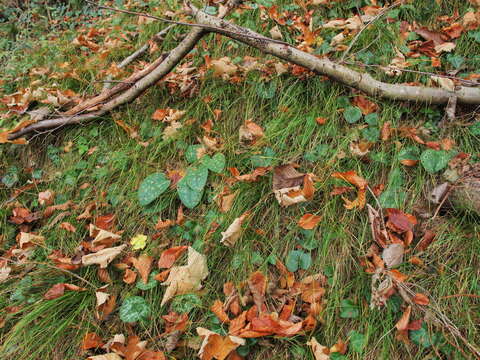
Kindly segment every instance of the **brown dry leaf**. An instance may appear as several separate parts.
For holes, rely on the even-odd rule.
[[[172,267],[174,263],[184,252],[184,251],[188,249],[188,246],[177,246],[163,251],[158,262],[158,268],[166,268],[168,269]]]
[[[132,270],[128,268],[126,268],[123,277],[123,281],[127,284],[131,284],[135,282],[137,274]]]
[[[234,220],[231,225],[227,228],[225,232],[221,232],[222,238],[220,242],[228,247],[233,247],[242,234],[242,225],[244,221],[248,216],[251,213],[247,211],[239,217]]]
[[[298,224],[301,228],[308,230],[310,230],[316,227],[323,217],[321,216],[310,214],[309,213],[304,215],[299,219]]]
[[[265,297],[267,284],[267,278],[261,272],[257,271],[252,274],[251,275],[248,281],[248,285],[253,297],[254,304],[256,305],[258,312],[262,312],[263,305],[265,301]]]
[[[150,273],[152,265],[153,259],[153,257],[145,254],[141,254],[138,258],[131,258],[131,261],[133,265],[137,270],[142,280],[145,284],[148,282],[148,277]]]
[[[228,323],[230,320],[227,314],[224,309],[224,305],[223,305],[222,301],[221,301],[217,299],[214,302],[210,308],[210,309],[217,317],[222,323]]]
[[[112,229],[115,222],[116,217],[115,214],[111,213],[109,214],[101,215],[96,218],[94,224],[97,228],[109,231]]]
[[[188,256],[187,265],[181,266],[175,266],[171,268],[168,278],[162,285],[169,285],[165,291],[161,304],[162,307],[165,304],[174,296],[183,294],[194,291],[198,291],[201,287],[201,281],[205,279],[209,274],[205,255],[201,254],[191,247],[188,247]]]
[[[34,245],[41,245],[45,244],[45,239],[43,236],[37,235],[30,233],[21,232],[19,240],[18,239],[19,246],[21,249],[33,246]]]
[[[434,48],[437,53],[440,54],[443,52],[450,52],[455,49],[456,45],[455,43],[451,42],[447,42],[440,45],[435,46],[435,48]]]
[[[88,357],[87,360],[122,360],[122,359],[118,354],[114,353],[106,353],[108,354],[97,355]]]
[[[108,316],[111,312],[112,313],[115,308],[116,304],[116,296],[114,295],[109,294],[102,291],[96,291],[96,298],[97,302],[96,309],[96,317],[100,320],[105,320]]]
[[[161,230],[166,229],[174,225],[175,223],[175,222],[169,219],[163,221],[160,216],[155,226],[156,231],[157,230]]]
[[[234,65],[229,57],[223,57],[217,60],[211,60],[211,68],[212,66],[214,72],[214,76],[219,76],[225,79],[228,79],[229,77],[237,72],[238,68],[236,65]]]
[[[317,338],[313,337],[307,343],[307,345],[311,347],[313,353],[315,358],[315,360],[329,360],[330,358],[329,354],[330,352],[329,348],[320,344],[316,339]]]
[[[83,291],[87,289],[83,288],[82,288],[72,284],[64,283],[60,283],[52,286],[44,295],[44,299],[49,300],[55,299],[64,295],[65,290],[76,291]]]
[[[385,264],[388,268],[392,268],[398,266],[403,263],[404,245],[401,243],[394,243],[389,245],[383,250],[382,254],[382,258]]]
[[[127,246],[126,244],[120,246],[109,248],[104,249],[97,252],[82,256],[82,264],[86,266],[89,265],[96,264],[100,265],[100,268],[106,268],[110,262],[122,252]]]
[[[0,268],[0,283],[2,283],[6,281],[7,280],[12,269],[11,268],[7,266],[2,266],[4,267]]]
[[[260,176],[264,176],[272,169],[269,167],[261,167],[254,169],[253,173],[241,175],[240,174],[237,168],[229,168],[229,170],[236,180],[239,181],[253,182],[257,181]]]
[[[410,320],[411,310],[411,306],[409,305],[404,312],[401,317],[398,321],[395,326],[397,330],[397,334],[396,338],[406,343],[408,343],[409,342],[408,337],[409,324]]]
[[[235,192],[231,193],[229,188],[225,187],[224,191],[221,193],[216,197],[216,201],[220,211],[224,213],[228,212],[232,207],[236,196],[238,192]]]
[[[430,301],[429,302],[429,298],[425,295],[420,293],[416,293],[412,299],[413,301],[414,302],[419,305],[428,305]]]
[[[245,345],[245,340],[241,338],[234,336],[226,336],[224,337],[205,328],[198,327],[196,330],[199,336],[203,337],[203,341],[198,354],[201,360],[212,360],[210,359],[222,360],[226,359],[229,354],[233,351],[240,346]]]
[[[102,347],[104,345],[103,341],[101,337],[95,333],[91,332],[84,334],[84,336],[82,342],[81,349],[84,351],[89,349],[98,348]]]
[[[377,104],[367,99],[364,95],[358,95],[353,98],[352,104],[360,108],[364,116],[374,112],[378,111],[379,108]]]
[[[93,224],[89,224],[89,235],[94,238],[91,243],[94,247],[102,245],[109,246],[113,245],[116,241],[121,239],[121,235],[115,234],[111,232],[98,227]]]
[[[41,206],[48,205],[46,206],[53,204],[53,202],[55,194],[52,190],[47,190],[43,192],[40,192],[38,195],[38,201],[40,205],[43,205]]]
[[[273,183],[273,190],[276,198],[280,205],[285,207],[310,200],[313,198],[314,190],[312,178],[310,174],[304,174],[297,171],[291,163],[286,165],[278,166],[274,168]],[[303,189],[300,188],[303,183]]]
[[[425,28],[419,28],[414,30],[415,32],[421,36],[426,40],[430,40],[434,42],[435,46],[445,43],[445,41],[443,38],[441,33],[432,31]]]
[[[251,145],[255,144],[258,140],[264,136],[264,133],[262,128],[251,120],[252,119],[247,119],[243,125],[239,127],[239,138],[240,142],[245,143]]]
[[[357,187],[358,191],[357,198],[352,202],[345,198],[343,198],[345,202],[344,206],[348,209],[352,209],[356,207],[362,210],[366,203],[366,191],[368,183],[365,179],[361,177],[354,171],[348,171],[343,173],[337,172],[332,174],[331,176],[337,178],[342,179]]]
[[[59,228],[63,229],[69,232],[75,233],[76,231],[76,229],[71,223],[67,222],[63,222],[59,224]]]

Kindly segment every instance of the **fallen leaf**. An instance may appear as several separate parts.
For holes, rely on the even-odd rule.
[[[106,353],[108,354],[97,355],[88,357],[87,360],[122,360],[122,359],[118,354],[114,353]]]
[[[168,278],[162,285],[167,285],[161,304],[162,307],[165,304],[174,296],[183,294],[194,291],[198,291],[201,287],[201,281],[205,279],[208,275],[208,270],[206,258],[203,254],[201,254],[191,247],[188,247],[188,256],[187,265],[181,266],[175,266],[171,268]]]
[[[330,352],[328,347],[324,346],[319,343],[318,342],[315,337],[312,337],[307,343],[307,345],[311,347],[313,353],[315,358],[315,360],[329,360],[330,358],[329,354]]]
[[[392,268],[402,264],[403,260],[404,249],[404,245],[399,243],[394,243],[389,245],[383,250],[382,254],[382,258],[385,264],[388,268]]]
[[[44,299],[49,300],[55,299],[64,295],[65,290],[76,291],[83,291],[87,289],[83,288],[82,288],[72,284],[64,283],[60,283],[53,285],[44,295]]]
[[[137,274],[132,270],[128,268],[126,268],[123,277],[123,281],[127,284],[131,284],[135,282]]]
[[[420,293],[416,293],[413,298],[412,301],[419,305],[428,305],[430,301],[429,302],[429,298],[425,295]]]
[[[279,25],[276,25],[270,29],[269,32],[269,33],[273,39],[280,40],[284,39],[283,38],[282,34],[278,26]]]
[[[138,258],[131,258],[132,263],[137,270],[140,275],[141,278],[144,283],[147,284],[149,275],[151,270],[153,259],[153,257],[145,254],[141,254]]]
[[[100,268],[106,268],[111,261],[120,254],[127,245],[125,244],[120,246],[109,248],[104,249],[97,252],[82,256],[82,264],[86,266],[89,265],[96,264],[100,265]]]
[[[62,222],[61,224],[60,222],[59,228],[63,229],[69,232],[75,233],[76,231],[76,229],[71,223],[67,222]]]
[[[234,336],[226,336],[224,337],[205,328],[198,327],[196,330],[199,336],[203,337],[203,341],[199,351],[198,356],[203,360],[209,360],[213,359],[222,360],[226,359],[229,354],[233,351],[240,346],[245,345],[245,340],[241,338]]]
[[[368,184],[366,180],[358,175],[355,171],[348,171],[343,173],[337,172],[334,173],[330,176],[337,178],[342,179],[357,187],[358,190],[357,197],[354,201],[350,201],[344,197],[345,205],[344,205],[347,209],[351,209],[357,207],[362,210],[366,203],[366,189]]]
[[[446,90],[449,91],[453,92],[455,89],[455,85],[452,79],[443,77],[435,76],[431,76],[431,79],[441,87]]]
[[[231,225],[227,228],[225,232],[221,232],[222,238],[220,242],[228,247],[233,247],[242,234],[242,225],[244,221],[248,216],[250,213],[247,211],[239,217],[234,220]]]
[[[267,278],[261,272],[257,271],[257,272],[252,273],[248,281],[248,285],[253,297],[254,304],[257,306],[258,311],[262,312],[264,301],[265,303],[265,298],[267,283]]]
[[[142,234],[137,234],[131,239],[130,243],[132,246],[132,250],[140,250],[145,248],[147,240],[147,236]]]
[[[188,246],[176,246],[178,247],[173,247],[163,251],[158,262],[158,268],[167,268],[167,269],[171,268],[174,263],[184,252],[184,251],[188,249]]]
[[[305,214],[299,219],[298,224],[301,228],[308,230],[310,230],[316,227],[323,217],[321,216],[310,214]]]
[[[212,311],[222,323],[228,323],[230,320],[226,312],[225,312],[223,303],[220,300],[216,299],[210,308],[210,311]]]
[[[84,351],[89,349],[98,348],[102,347],[104,344],[101,337],[95,333],[91,332],[85,334],[83,338],[82,343],[81,349]]]
[[[47,190],[43,192],[40,192],[38,195],[38,201],[40,205],[48,205],[46,206],[53,204],[54,198],[55,193],[51,190]]]
[[[367,99],[364,95],[358,95],[353,98],[352,104],[356,106],[361,109],[363,115],[367,115],[374,112],[378,111],[379,108],[377,104]]]
[[[103,245],[106,246],[110,246],[114,244],[116,241],[121,239],[121,236],[113,233],[111,232],[98,227],[93,224],[89,224],[89,235],[94,238],[91,244],[95,247]]]
[[[251,145],[255,144],[258,140],[264,136],[264,133],[262,128],[251,120],[252,119],[249,119],[245,121],[244,125],[240,126],[239,131],[239,138],[240,142],[246,143],[250,145]]]
[[[214,72],[214,76],[217,76],[228,79],[229,77],[237,72],[238,68],[236,65],[234,65],[229,57],[223,57],[219,59],[211,61],[211,68],[212,66]]]

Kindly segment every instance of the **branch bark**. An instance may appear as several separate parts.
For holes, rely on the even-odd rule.
[[[288,62],[302,66],[320,75],[325,75],[336,81],[360,90],[374,97],[381,97],[396,100],[420,102],[436,104],[446,104],[451,97],[456,97],[459,103],[474,104],[480,104],[480,88],[457,86],[454,91],[449,91],[439,88],[390,84],[376,80],[369,74],[356,71],[325,58],[321,58],[297,49],[287,44],[280,43],[246,28],[231,23],[222,19],[207,14],[190,5],[191,13],[202,26],[193,28],[177,47],[169,53],[158,58],[143,70],[132,75],[123,82],[80,104],[59,116],[49,118],[27,126],[15,132],[8,132],[8,140],[14,140],[31,133],[55,129],[65,125],[88,122],[104,115],[117,107],[132,101],[170,72],[193,48],[203,35],[209,32],[215,32],[256,48],[265,53],[270,54]],[[230,8],[234,8],[241,1],[237,0],[231,0]]]
[[[474,104],[480,104],[480,88],[458,86],[453,92],[438,88],[392,84],[379,81],[366,73],[361,73],[334,62],[326,58],[319,58],[314,55],[299,50],[292,46],[283,45],[270,42],[268,38],[263,36],[264,40],[251,38],[253,36],[257,37],[262,36],[251,30],[211,16],[191,6],[192,12],[198,23],[212,26],[215,32],[239,41],[247,45],[254,47],[263,52],[304,67],[320,75],[325,75],[341,83],[358,89],[372,96],[396,100],[422,102],[437,104],[446,104],[452,96],[456,96],[459,103]]]

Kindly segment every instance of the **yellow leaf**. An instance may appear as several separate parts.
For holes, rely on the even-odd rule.
[[[137,234],[131,239],[130,244],[132,245],[132,249],[135,250],[145,249],[147,238],[147,236],[142,234]]]

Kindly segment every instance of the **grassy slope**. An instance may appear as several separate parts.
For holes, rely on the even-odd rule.
[[[369,310],[370,278],[359,265],[359,257],[365,254],[372,241],[365,211],[346,211],[340,198],[328,195],[334,184],[341,183],[328,178],[332,171],[356,170],[373,184],[387,183],[390,172],[398,168],[404,179],[402,188],[408,195],[399,207],[410,212],[424,197],[426,188],[436,181],[420,167],[404,168],[396,161],[397,145],[413,145],[410,140],[398,138],[398,143],[378,143],[372,152],[384,154],[385,162],[373,161],[367,164],[349,156],[340,160],[332,160],[341,150],[349,155],[348,144],[360,134],[357,125],[348,125],[339,112],[338,96],[352,96],[351,91],[334,83],[316,78],[301,80],[288,76],[277,78],[277,93],[273,99],[262,99],[256,90],[258,78],[254,74],[244,84],[236,85],[209,77],[202,85],[197,99],[183,99],[170,94],[160,86],[150,90],[139,100],[117,111],[114,115],[129,124],[141,127],[142,138],[151,140],[151,146],[144,148],[131,139],[108,117],[101,122],[59,131],[55,135],[37,139],[28,147],[4,146],[0,148],[0,171],[12,166],[41,168],[47,181],[18,199],[26,207],[34,207],[37,192],[50,188],[81,206],[93,200],[115,202],[100,212],[114,212],[118,217],[118,229],[124,230],[123,238],[127,239],[137,233],[153,234],[156,215],[144,214],[136,199],[136,189],[143,178],[153,172],[186,166],[180,140],[174,143],[161,140],[161,127],[151,122],[150,117],[155,109],[169,107],[187,110],[187,116],[198,120],[197,125],[213,117],[213,109],[223,110],[221,120],[213,126],[224,141],[228,167],[236,167],[243,173],[252,169],[249,157],[262,149],[242,149],[238,143],[238,127],[249,117],[265,129],[265,144],[275,151],[274,164],[300,162],[302,170],[315,173],[320,179],[314,201],[285,209],[279,207],[270,192],[271,180],[267,177],[256,183],[237,184],[238,194],[232,211],[217,218],[222,231],[239,215],[255,206],[247,231],[233,250],[219,246],[219,232],[207,243],[210,275],[206,281],[202,306],[190,316],[195,322],[187,335],[195,335],[195,325],[211,327],[212,319],[207,310],[214,299],[220,296],[222,284],[227,281],[242,282],[252,270],[267,268],[266,257],[273,253],[282,259],[293,249],[300,234],[296,221],[303,213],[310,212],[324,216],[316,234],[320,247],[312,252],[314,262],[309,272],[322,271],[329,275],[324,323],[314,334],[321,344],[332,345],[339,337],[345,339],[351,329],[367,334],[368,344],[364,354],[347,353],[350,359],[406,358],[421,359],[436,355],[432,348],[423,350],[414,345],[406,346],[396,340],[393,328],[401,313],[393,305],[381,310]],[[469,341],[478,343],[479,301],[471,298],[440,299],[444,296],[459,293],[479,293],[478,276],[479,229],[476,218],[453,213],[445,215],[436,229],[439,238],[422,257],[426,265],[424,269],[405,264],[400,269],[437,299],[442,310],[458,326]],[[5,359],[78,358],[78,343],[86,330],[95,331],[107,338],[112,334],[127,331],[116,317],[101,325],[95,320],[93,292],[73,293],[51,301],[34,300],[17,314],[7,316],[7,322],[0,334],[0,358]],[[46,64],[55,56],[55,63],[72,60],[76,50],[69,44],[72,33],[68,32],[55,41],[27,39],[4,55],[3,62],[16,77],[30,67]],[[441,114],[443,109],[378,101],[381,107],[380,124],[388,120],[394,125],[416,125],[430,121],[424,113],[428,109]],[[370,45],[369,50],[381,58],[390,59],[393,53],[392,46],[397,40],[394,27],[378,21],[371,29],[365,31],[352,53]],[[56,228],[39,230],[47,239],[46,249],[37,252],[35,260],[42,262],[51,249],[73,250],[86,234],[85,223],[76,221],[75,214],[64,219],[78,227],[74,235]],[[287,340],[275,340],[275,348],[256,346],[250,358],[271,357],[272,350],[279,357],[311,358],[303,336]],[[222,188],[222,177],[210,176],[210,191],[200,206],[186,213],[188,219],[200,225],[196,238],[202,239],[207,229],[207,213],[217,211],[209,196]],[[155,337],[161,330],[161,315],[169,310],[160,306],[163,286],[144,293],[154,309],[153,319],[138,330],[146,339]],[[449,137],[455,139],[459,150],[475,154],[480,142],[461,127],[450,127],[440,130],[433,127],[433,140]],[[70,282],[81,284],[74,278],[40,265],[30,272],[33,282],[30,294],[41,294],[61,277]],[[415,10],[402,14],[409,21],[416,20],[427,26],[438,14],[451,14],[454,6],[438,8],[433,1],[421,0]],[[211,57],[259,55],[250,50],[223,39],[220,46],[210,36],[207,41]],[[162,218],[174,218],[179,202],[174,193],[167,193],[160,201]],[[94,73],[82,70],[81,60],[77,59],[84,83],[61,82],[62,87],[91,92]],[[15,228],[7,222],[9,211],[0,208],[0,227],[5,237],[4,248],[14,244]],[[360,316],[355,319],[340,319],[340,301],[350,299],[360,306]],[[0,308],[11,305],[10,295],[18,286],[18,278],[0,286]],[[456,53],[467,57],[480,51],[479,46],[465,36],[459,42]],[[319,144],[329,145],[329,154],[310,164],[302,156]],[[182,129],[181,140],[192,145],[202,133],[196,124]],[[250,12],[240,18],[240,23],[256,29],[260,23],[259,12]],[[81,269],[78,274],[97,285],[101,285],[94,269]],[[121,298],[142,291],[121,284],[117,289]],[[162,25],[154,24],[137,41],[139,45]],[[48,147],[60,148],[57,164],[48,155]],[[91,157],[79,152],[82,146],[99,148]],[[337,7],[339,17],[349,16],[350,12],[341,2]],[[328,123],[320,128],[313,120],[319,116],[327,117]],[[169,240],[175,245],[189,242],[171,234]],[[66,154],[60,149],[69,141],[74,143],[73,150]],[[0,187],[0,202],[6,200],[11,192]],[[128,16],[117,16],[125,25],[134,21]],[[121,59],[129,50],[113,54],[113,60]],[[467,9],[463,2],[456,1],[461,14]],[[121,274],[110,268],[111,276],[120,280]],[[86,190],[78,190],[85,181],[92,185]],[[206,105],[202,100],[208,94],[213,101]],[[253,229],[263,229],[265,236],[258,235]],[[402,80],[423,80],[411,75]],[[21,173],[21,184],[30,176]],[[153,252],[158,243],[150,243],[149,247]],[[256,263],[255,252],[264,259]],[[192,352],[179,358],[194,358]],[[472,62],[472,68],[478,70],[480,64]],[[31,47],[25,56],[22,46]],[[441,331],[432,325],[431,333]],[[321,17],[329,14],[318,10]],[[289,112],[279,111],[288,106]],[[463,358],[452,354],[450,358]]]

